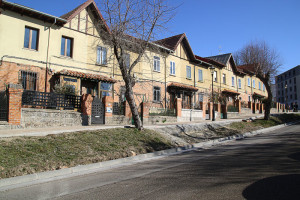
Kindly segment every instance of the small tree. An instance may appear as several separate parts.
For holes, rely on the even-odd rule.
[[[140,130],[143,129],[141,121],[139,117],[137,106],[134,99],[133,91],[133,87],[135,84],[135,79],[133,75],[133,71],[135,67],[145,55],[146,49],[158,47],[151,42],[160,31],[173,16],[172,12],[174,9],[169,7],[166,0],[99,0],[99,7],[109,28],[109,33],[103,33],[101,37],[105,37],[105,41],[111,45],[114,57],[117,61],[117,64],[121,72],[126,88],[125,97],[129,104],[132,114],[135,126]],[[134,52],[134,58],[128,56],[128,52]],[[101,27],[103,27],[103,23],[99,22]]]
[[[271,84],[274,80],[275,76],[278,72],[279,67],[282,65],[280,56],[276,49],[271,48],[265,41],[260,41],[256,42],[251,42],[243,47],[242,49],[235,53],[235,60],[237,65],[246,65],[249,71],[253,72],[256,76],[256,77],[262,81],[266,88],[268,95],[267,99],[265,101],[265,110],[264,119],[267,120],[270,118],[270,113],[272,101],[272,97]]]

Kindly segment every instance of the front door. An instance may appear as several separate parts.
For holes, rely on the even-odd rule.
[[[105,123],[105,119],[104,115],[105,117],[105,108],[104,104],[101,99],[100,99],[96,97],[94,97],[94,99],[92,103],[92,110],[91,123],[94,124],[103,124]]]

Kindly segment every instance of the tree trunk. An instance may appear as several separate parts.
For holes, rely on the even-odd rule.
[[[270,118],[270,114],[272,102],[272,93],[271,88],[268,82],[269,81],[263,81],[264,84],[268,93],[268,98],[266,99],[265,106],[265,111],[264,118],[265,120],[269,120]]]
[[[125,92],[126,100],[127,100],[131,110],[134,123],[135,127],[139,130],[143,130],[143,126],[140,118],[139,115],[137,106],[135,102],[133,93],[131,77],[130,79],[129,74],[126,78],[125,76],[124,78],[126,89],[126,94]]]

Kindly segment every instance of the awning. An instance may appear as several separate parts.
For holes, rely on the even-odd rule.
[[[168,86],[168,88],[179,89],[189,91],[195,92],[198,91],[198,88],[191,86],[178,83],[174,82],[171,82]]]
[[[103,75],[97,74],[93,74],[80,72],[68,70],[63,70],[61,71],[56,73],[56,74],[61,75],[66,75],[68,76],[81,78],[86,79],[97,80],[105,82],[114,83],[118,82],[114,79]]]
[[[252,96],[254,96],[260,98],[265,98],[267,96],[260,94],[254,92]]]
[[[221,92],[224,93],[225,93],[233,95],[240,95],[240,93],[236,91],[232,90],[225,89]]]

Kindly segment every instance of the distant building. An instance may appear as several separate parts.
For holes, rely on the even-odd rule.
[[[277,76],[276,77],[276,86],[277,94],[276,94],[278,102],[282,103],[291,108],[296,107],[299,109],[298,105],[300,105],[300,86],[296,85],[300,83],[300,65],[297,66]]]
[[[271,99],[275,102],[277,102],[277,89],[276,84],[271,84],[271,88],[273,99]]]

